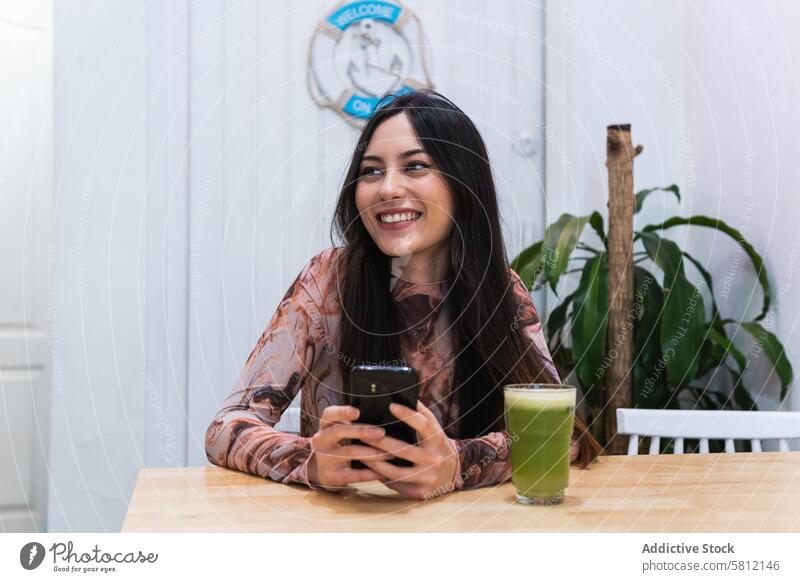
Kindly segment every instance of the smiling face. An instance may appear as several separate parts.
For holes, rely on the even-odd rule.
[[[446,262],[446,255],[453,226],[453,200],[448,185],[421,144],[406,113],[399,113],[382,122],[374,131],[360,165],[355,197],[356,205],[367,231],[383,253],[395,257],[409,257],[426,261]]]

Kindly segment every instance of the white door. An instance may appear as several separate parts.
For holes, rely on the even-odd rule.
[[[52,21],[50,0],[9,1],[0,1],[0,238],[0,375],[0,532],[43,531],[46,488],[47,409],[50,369],[48,354],[48,259],[49,215],[51,200]]]

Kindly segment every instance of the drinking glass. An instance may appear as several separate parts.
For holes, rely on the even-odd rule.
[[[509,384],[504,387],[505,416],[510,438],[512,474],[512,482],[516,490],[518,501],[525,504],[538,505],[548,505],[563,502],[565,489],[568,484],[571,437],[573,429],[576,398],[576,387],[557,384]]]

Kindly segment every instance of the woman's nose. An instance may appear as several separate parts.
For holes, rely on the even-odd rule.
[[[386,199],[402,197],[404,188],[402,173],[399,168],[387,168],[382,181],[379,193],[380,198]]]

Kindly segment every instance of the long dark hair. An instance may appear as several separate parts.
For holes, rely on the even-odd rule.
[[[361,131],[338,199],[332,229],[345,246],[344,261],[338,273],[342,312],[339,334],[339,349],[348,356],[339,360],[346,390],[351,367],[356,364],[402,360],[399,342],[400,321],[390,292],[391,258],[379,249],[361,221],[355,200],[356,187],[362,158],[373,133],[380,124],[394,115],[406,112],[422,145],[443,177],[452,195],[455,227],[450,242],[448,273],[449,288],[444,305],[452,315],[451,340],[455,357],[453,388],[461,416],[458,420],[459,438],[477,437],[504,428],[502,387],[508,383],[558,382],[543,363],[544,357],[536,349],[519,324],[508,262],[502,235],[496,190],[484,141],[470,118],[450,100],[432,89],[385,96]],[[580,420],[581,463],[586,466],[597,454],[599,447]]]

